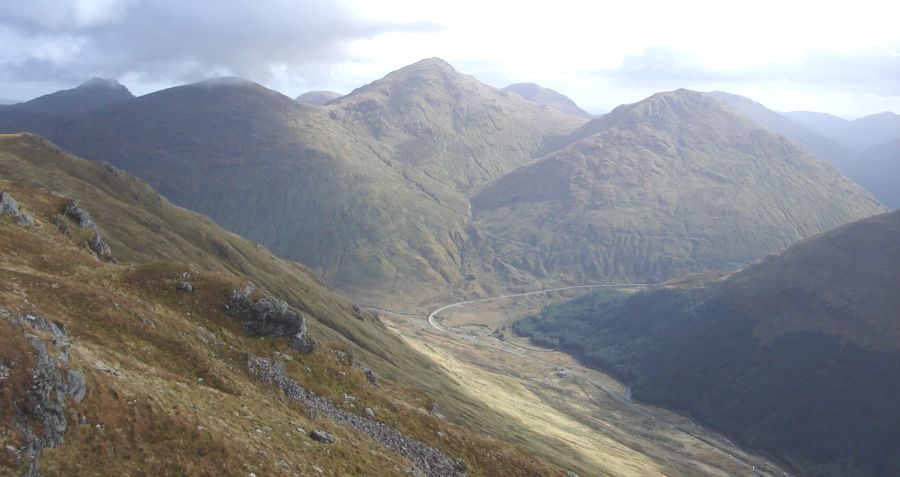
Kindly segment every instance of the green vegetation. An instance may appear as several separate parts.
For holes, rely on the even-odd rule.
[[[479,192],[472,200],[474,218],[464,260],[476,276],[499,276],[511,283],[553,279],[579,283],[656,282],[691,272],[731,269],[781,249],[798,240],[885,210],[870,194],[788,140],[768,132],[732,112],[706,94],[682,90],[658,94],[636,104],[623,106],[589,123],[553,145],[551,152],[535,163],[513,171]]]
[[[899,409],[896,398],[900,390],[900,266],[900,213],[895,212],[856,222],[791,247],[783,253],[723,279],[674,284],[655,290],[619,298],[592,294],[543,310],[539,315],[526,317],[515,325],[515,331],[573,354],[584,364],[609,370],[632,385],[635,398],[680,410],[736,438],[740,444],[772,454],[804,475],[896,475],[900,470]]]
[[[560,472],[507,442],[527,443],[538,436],[483,405],[472,405],[461,387],[384,327],[379,320],[328,290],[303,266],[274,257],[267,249],[221,229],[206,217],[171,205],[143,182],[110,166],[69,156],[38,136],[26,134],[0,136],[0,190],[10,193],[37,222],[35,227],[19,225],[12,216],[0,216],[0,307],[13,316],[32,311],[64,325],[74,338],[67,367],[84,370],[89,393],[83,402],[67,406],[69,426],[62,447],[46,450],[40,464],[49,475],[63,472],[133,474],[151,473],[232,475],[253,472],[269,475],[309,473],[314,464],[335,475],[398,475],[408,465],[395,452],[357,432],[291,404],[278,389],[259,384],[246,373],[245,353],[284,361],[289,376],[303,386],[357,413],[372,406],[380,421],[466,461],[470,475],[524,475]],[[284,300],[307,316],[311,335],[320,342],[319,350],[309,356],[295,355],[284,338],[251,338],[224,309],[232,290],[249,280]],[[25,402],[33,362],[24,333],[4,328],[0,340],[0,364],[12,370],[0,389],[4,403]],[[108,240],[119,265],[99,260],[84,246],[84,232],[70,222],[68,235],[62,235],[52,221],[71,198],[78,198]],[[311,445],[296,429],[323,428],[339,438],[329,449]],[[381,387],[371,386],[362,370],[335,355],[339,350],[379,372]],[[0,444],[18,446],[22,437],[8,418],[0,426]],[[176,290],[181,275],[189,273],[194,292]],[[450,420],[439,419],[426,411],[437,401]],[[14,406],[0,406],[0,417],[8,417]],[[0,466],[15,465],[5,453]],[[342,400],[344,392],[356,397],[355,403]]]

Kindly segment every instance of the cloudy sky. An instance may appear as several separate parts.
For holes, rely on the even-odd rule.
[[[549,1],[429,0],[190,0],[0,0],[0,97],[20,100],[76,85],[93,76],[116,78],[137,94],[212,77],[232,75],[254,80],[291,96],[316,88],[344,93],[419,59],[438,56],[486,83],[500,87],[513,82],[536,82],[564,93],[592,112],[605,112],[619,104],[637,101],[655,92],[683,87],[702,91],[722,90],[745,95],[777,110],[816,110],[852,117],[889,110],[900,114],[900,9],[883,0],[828,1],[757,0],[750,2],[667,0],[617,2],[558,0]]]

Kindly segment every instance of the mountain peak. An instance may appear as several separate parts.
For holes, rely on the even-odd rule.
[[[514,93],[529,101],[578,117],[589,119],[594,116],[582,109],[573,101],[568,97],[552,89],[543,87],[536,83],[528,82],[524,83],[509,84],[501,91]]]
[[[421,60],[401,69],[400,71],[407,70],[435,70],[447,73],[457,73],[457,70],[448,62],[438,57],[434,57]]]
[[[75,88],[77,90],[95,89],[124,90],[128,89],[116,80],[108,78],[93,77]]]

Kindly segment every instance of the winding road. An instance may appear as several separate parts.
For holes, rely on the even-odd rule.
[[[521,297],[566,290],[579,289],[602,288],[624,288],[640,286],[652,286],[656,284],[642,283],[630,283],[626,284],[582,285],[561,287],[534,291],[503,295],[472,300],[458,302],[447,305],[431,312],[428,316],[428,322],[434,328],[444,332],[457,334],[437,324],[435,319],[438,314],[451,308],[474,303],[480,303],[507,298]]]
[[[657,285],[646,283],[628,283],[624,284],[584,285],[560,287],[535,291],[510,294],[458,302],[443,306],[431,312],[428,316],[427,320],[430,326],[437,330],[471,340],[474,338],[459,332],[448,329],[437,323],[436,319],[439,314],[449,309],[470,304],[482,303],[502,299],[529,296],[558,291],[577,289],[606,288],[624,288]],[[673,429],[681,432],[723,454],[733,461],[761,476],[772,476],[780,474],[786,476],[791,474],[780,470],[763,469],[744,459],[722,449],[715,443],[679,425],[673,424],[667,424]],[[576,383],[589,398],[592,403],[597,404],[594,399],[578,381],[580,379],[601,390],[617,401],[627,406],[639,415],[657,421],[657,417],[640,408],[637,404],[631,401],[630,396],[622,396],[608,389],[600,383],[595,382],[588,377],[574,372],[572,375]],[[484,344],[503,352],[512,354],[553,366],[557,364],[525,353],[516,353],[503,347],[481,342]]]

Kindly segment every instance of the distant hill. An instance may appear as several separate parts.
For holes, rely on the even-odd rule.
[[[306,104],[318,106],[323,105],[342,96],[341,94],[331,91],[309,91],[298,96],[295,101]]]
[[[864,219],[796,244],[780,254],[754,264],[725,278],[674,282],[660,288],[624,298],[595,294],[547,309],[518,323],[515,328],[538,342],[571,352],[583,363],[607,369],[629,381],[636,398],[681,410],[726,433],[743,445],[761,450],[792,466],[799,475],[900,475],[900,408],[896,398],[900,392],[900,237],[900,211]]]
[[[874,193],[884,204],[893,209],[900,208],[900,157],[900,138],[893,141],[868,148],[860,153],[858,168],[853,174],[858,182]]]
[[[112,79],[93,78],[75,88],[52,93],[25,102],[8,105],[0,108],[0,120],[42,113],[56,114],[77,112],[101,108],[111,104],[129,100],[135,98],[128,89]]]
[[[448,376],[404,343],[372,315],[328,290],[304,266],[276,258],[262,247],[216,226],[209,218],[172,205],[142,181],[105,163],[77,159],[37,136],[0,134],[0,289],[0,418],[0,431],[8,458],[0,459],[2,475],[67,475],[166,473],[224,475],[254,471],[267,475],[331,473],[345,475],[406,475],[409,466],[422,476],[460,475],[463,468],[475,475],[560,475],[562,470],[541,462],[523,450],[483,434],[484,430],[529,442],[540,438],[504,416],[474,404]],[[310,355],[292,348],[285,330],[302,319],[318,346]],[[101,232],[117,261],[101,260],[92,251],[93,231]],[[435,402],[465,428],[427,412]],[[334,438],[330,444],[315,440],[312,433],[324,430]],[[7,215],[14,199],[18,215]],[[77,198],[77,215],[68,205]]]
[[[517,83],[506,86],[502,91],[514,93],[519,95],[528,100],[557,110],[571,115],[587,119],[591,119],[594,116],[579,107],[576,103],[566,96],[554,90],[542,87],[534,83]]]
[[[724,92],[711,92],[710,95],[741,114],[774,133],[785,136],[793,140],[813,155],[830,163],[846,174],[853,169],[853,163],[857,160],[856,152],[850,148],[839,143],[828,135],[810,129],[790,116],[767,109],[762,105],[748,98]],[[832,121],[847,122],[839,117],[822,114],[823,122]],[[822,113],[809,113],[818,115]]]
[[[9,105],[19,103],[20,101],[4,98],[0,98],[0,105]]]
[[[852,120],[846,120],[827,114],[808,112],[789,112],[783,114],[790,119],[851,149],[858,151],[900,138],[900,115],[890,112],[884,112]]]
[[[783,137],[777,136],[725,108],[716,100],[701,93],[681,90],[658,94],[636,104],[622,106],[565,137],[548,155],[493,182],[473,198],[472,240],[467,246],[466,263],[513,281],[564,279],[575,282],[653,282],[691,271],[730,269],[781,249],[802,238],[885,210],[871,195]]]
[[[338,289],[371,302],[388,299],[393,294],[426,298],[447,293],[452,286],[463,281],[460,258],[470,212],[466,193],[534,159],[547,136],[568,132],[583,122],[499,91],[458,73],[442,60],[432,59],[409,66],[322,107],[307,106],[257,84],[231,77],[172,88],[88,112],[48,116],[36,115],[0,121],[0,132],[34,131],[85,157],[104,160],[142,177],[175,203],[209,215],[223,226],[271,248],[277,255],[302,262]]]
[[[514,95],[509,95],[458,72],[447,62],[438,58],[423,60],[393,72],[381,79],[359,88],[329,105],[330,113],[345,127],[357,134],[370,136],[378,142],[372,147],[381,157],[408,166],[465,194],[519,166],[533,162],[546,137],[568,133],[585,122],[581,119],[539,106]]]
[[[876,145],[862,151],[855,149],[852,141],[845,146],[836,141],[851,136],[869,137],[867,141],[878,140],[892,136],[891,113],[866,117],[853,122],[823,113],[799,112],[782,114],[767,109],[760,104],[741,96],[720,92],[709,93],[715,98],[769,130],[792,139],[815,156],[830,163],[842,173],[874,194],[878,200],[892,208],[900,207],[897,183],[900,179],[900,171],[895,160],[884,158],[895,154],[900,135],[900,126],[896,130],[896,140]],[[807,127],[821,131],[815,132]]]

